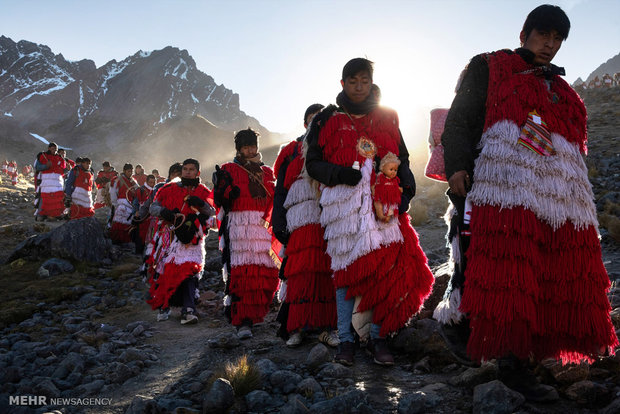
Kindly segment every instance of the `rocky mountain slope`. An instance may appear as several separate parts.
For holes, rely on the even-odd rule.
[[[250,126],[260,131],[266,144],[270,144],[270,133],[256,120],[241,111],[239,95],[215,82],[213,78],[199,70],[188,51],[170,47],[150,52],[140,51],[119,62],[113,60],[98,68],[92,60],[68,61],[60,54],[55,54],[49,47],[22,40],[17,42],[0,35],[0,139],[4,145],[0,156],[30,163],[34,154],[46,147],[42,140],[56,141],[59,145],[73,149],[73,156],[87,154],[97,161],[105,159],[121,163],[127,160],[152,160],[164,151],[161,162],[166,165],[191,153],[207,162],[214,148],[231,145],[232,131]]]
[[[615,73],[620,72],[620,52],[619,54],[611,58],[607,61],[598,67],[587,77],[585,82],[588,83],[596,77],[602,78],[603,75],[608,74],[613,76]]]

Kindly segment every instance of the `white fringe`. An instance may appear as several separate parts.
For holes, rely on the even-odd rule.
[[[276,268],[277,266],[270,254],[272,237],[267,228],[263,225],[264,221],[262,212],[256,211],[251,211],[241,211],[229,212],[228,229],[230,241],[231,261],[231,266],[256,265],[260,265],[271,268]]]
[[[204,264],[205,259],[204,238],[201,238],[200,242],[196,245],[191,244],[183,244],[174,237],[171,243],[166,256],[165,263],[173,263],[179,265],[190,262],[191,263]]]
[[[231,306],[232,302],[231,297],[228,295],[226,295],[223,299],[223,305],[226,306]]]
[[[297,229],[306,225],[320,222],[321,210],[317,199],[309,199],[311,200],[306,200],[294,205],[290,206],[286,212],[287,228],[290,233]]]
[[[89,208],[93,207],[93,203],[91,193],[85,189],[81,187],[76,186],[72,194],[71,198],[73,203],[83,207]]]
[[[559,134],[550,134],[557,154],[550,156],[541,156],[517,143],[521,129],[512,121],[500,121],[491,127],[483,134],[480,145],[482,149],[474,170],[474,185],[468,196],[475,205],[492,205],[504,208],[511,208],[520,206],[532,211],[538,218],[556,229],[568,221],[572,222],[577,229],[598,225],[592,189],[587,176],[587,168],[577,145],[570,143]]]
[[[291,186],[290,190],[288,191],[286,199],[283,205],[285,209],[289,209],[292,206],[300,203],[307,200],[318,200],[318,195],[315,189],[312,185],[310,181],[305,179],[297,179]]]
[[[454,289],[451,293],[449,298],[442,300],[437,306],[433,313],[433,318],[443,324],[455,324],[462,320],[464,314],[458,310],[461,302],[461,296],[460,289]]]
[[[252,253],[257,252],[268,252],[271,247],[271,240],[238,240],[232,241],[231,239],[231,248],[236,252],[248,252]]]
[[[131,224],[131,220],[130,217],[133,210],[130,204],[126,199],[122,198],[117,200],[116,208],[115,209],[114,216],[112,221],[124,224]]]
[[[280,283],[280,287],[277,293],[277,298],[280,303],[282,303],[285,301],[287,292],[287,283],[286,281],[283,281]]]
[[[257,265],[266,267],[271,268],[277,268],[276,264],[268,252],[249,252],[245,251],[241,252],[234,252],[234,244],[231,240],[231,266],[234,267],[238,266]]]
[[[41,193],[52,193],[62,191],[64,190],[64,180],[62,174],[52,173],[40,174],[41,179],[41,183],[39,187]]]
[[[224,266],[222,268],[222,277],[224,282],[226,283],[228,280],[229,276],[227,271],[227,267],[225,263]]]

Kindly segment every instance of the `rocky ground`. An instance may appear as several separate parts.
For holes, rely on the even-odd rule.
[[[3,299],[0,308],[0,412],[125,413],[271,412],[276,413],[421,413],[518,412],[538,413],[591,412],[611,413],[620,411],[620,357],[604,357],[593,365],[564,366],[548,360],[536,368],[536,373],[549,388],[546,403],[532,403],[497,380],[497,367],[491,363],[472,368],[450,352],[436,322],[430,318],[430,310],[425,311],[389,343],[396,355],[396,367],[378,367],[360,348],[352,369],[331,362],[335,352],[309,336],[299,348],[290,349],[276,336],[275,305],[263,324],[256,325],[252,339],[240,341],[222,315],[221,299],[223,295],[216,235],[209,236],[206,272],[200,286],[199,323],[193,326],[181,326],[178,311],[166,322],[155,322],[155,314],[144,301],[147,288],[137,270],[140,261],[129,248],[114,247],[95,229],[86,251],[97,251],[99,264],[89,264],[73,259],[50,265],[44,256],[26,248],[23,257],[10,255],[16,245],[29,236],[40,241],[38,249],[63,254],[53,246],[61,235],[87,231],[85,224],[57,222],[35,223],[31,216],[32,186],[22,180],[17,188],[0,184],[0,259],[8,262],[0,267],[0,287]],[[437,277],[436,291],[427,306],[432,309],[445,286],[448,270],[443,236],[445,231],[441,213],[443,187],[422,182],[413,211],[421,241]],[[10,404],[10,396],[46,396],[45,406]],[[603,254],[607,264],[617,263],[617,245],[610,237]],[[610,296],[614,311],[614,321],[620,328],[620,289],[613,288]],[[98,212],[99,223],[105,220],[105,211]],[[617,271],[610,269],[612,279],[620,276]],[[61,273],[62,265],[71,266]]]

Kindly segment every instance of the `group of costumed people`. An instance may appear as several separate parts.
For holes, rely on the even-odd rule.
[[[13,160],[11,161],[5,160],[2,165],[1,172],[4,174],[10,179],[13,186],[17,185],[18,181],[19,172],[18,168],[17,161]],[[28,171],[24,170],[24,176],[28,175]]]
[[[119,219],[113,219],[111,234],[119,234],[132,225],[147,223],[144,271],[150,284],[149,301],[160,322],[169,319],[171,307],[181,307],[181,324],[197,323],[196,299],[205,261],[205,239],[210,229],[218,229],[225,285],[225,314],[241,339],[251,338],[253,326],[264,321],[277,291],[281,304],[277,318],[288,347],[299,346],[308,335],[316,333],[320,341],[338,348],[334,361],[352,366],[360,341],[377,364],[394,365],[386,338],[398,332],[418,312],[431,291],[434,279],[407,211],[417,189],[396,111],[380,105],[373,83],[373,62],[357,57],[344,65],[335,106],[310,105],[304,115],[305,134],[282,147],[272,170],[261,161],[258,133],[249,128],[234,134],[235,159],[215,168],[212,191],[200,181],[200,163],[193,158],[170,166],[167,182],[155,184],[150,175],[142,185],[148,192],[138,194],[130,163],[111,182],[110,195]],[[502,381],[533,399],[545,397],[528,363],[552,357],[567,362],[592,361],[602,354],[613,353],[618,341],[610,317],[610,306],[606,294],[610,284],[602,259],[595,205],[582,155],[586,150],[586,110],[580,98],[561,77],[563,70],[550,62],[568,34],[570,23],[560,7],[545,5],[531,11],[520,34],[521,48],[474,56],[462,76],[441,139],[451,207],[449,236],[456,266],[444,300],[434,312],[447,333],[453,327],[466,346],[462,355],[474,362],[497,359]],[[64,160],[49,154],[46,189],[60,183]]]

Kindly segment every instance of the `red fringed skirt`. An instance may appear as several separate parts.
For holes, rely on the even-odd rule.
[[[569,221],[556,230],[537,219],[532,212],[523,208],[501,209],[490,206],[473,206],[471,226],[471,243],[467,253],[468,262],[464,291],[460,310],[469,314],[471,330],[467,351],[474,360],[487,360],[512,354],[524,360],[531,355],[538,359],[553,358],[568,362],[590,361],[607,348],[611,353],[618,342],[609,314],[610,305],[606,295],[610,282],[602,262],[600,245],[596,230],[592,225],[579,231]]]

